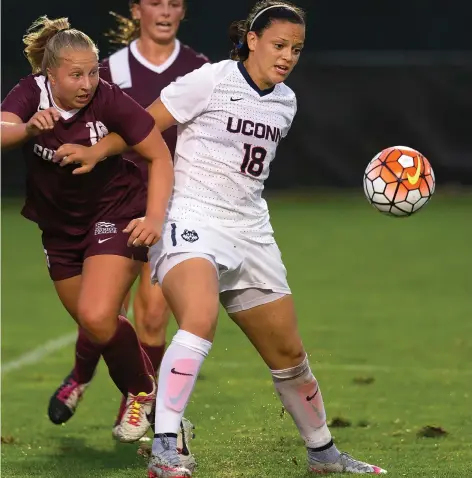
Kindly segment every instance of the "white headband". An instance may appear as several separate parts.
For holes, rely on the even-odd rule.
[[[253,27],[255,22],[262,14],[270,9],[277,8],[283,8],[287,10],[289,10],[295,13],[297,13],[294,9],[287,5],[283,4],[277,4],[268,7],[262,10],[255,16],[250,25],[249,30],[250,31],[251,31]]]

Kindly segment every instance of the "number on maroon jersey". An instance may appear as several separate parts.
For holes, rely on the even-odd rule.
[[[86,125],[89,128],[90,132],[90,137],[91,145],[94,145],[109,133],[106,127],[103,123],[99,121],[94,121],[96,122],[87,122]]]

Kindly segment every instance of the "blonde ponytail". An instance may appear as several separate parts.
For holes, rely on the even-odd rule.
[[[47,68],[56,67],[59,65],[61,49],[69,47],[75,50],[81,50],[92,49],[98,55],[98,49],[92,40],[84,33],[78,30],[71,28],[67,18],[50,19],[46,16],[40,16],[29,28],[22,40],[26,46],[24,52],[32,68],[33,73],[41,73],[46,74]]]

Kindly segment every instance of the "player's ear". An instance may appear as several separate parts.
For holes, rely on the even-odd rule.
[[[249,51],[253,51],[255,50],[258,38],[258,37],[256,33],[252,31],[249,31],[247,34],[247,42],[249,50]]]
[[[140,7],[139,3],[133,3],[130,9],[131,16],[133,20],[137,20],[137,21],[141,20],[141,14]]]
[[[52,86],[54,86],[56,84],[56,80],[55,76],[50,68],[47,68],[46,73],[47,78],[51,85]]]

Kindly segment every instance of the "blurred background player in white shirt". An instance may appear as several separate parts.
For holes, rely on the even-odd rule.
[[[326,423],[326,414],[318,382],[312,372],[298,331],[296,313],[280,252],[274,239],[267,206],[261,195],[278,142],[288,133],[296,111],[295,93],[283,83],[298,62],[305,38],[305,13],[287,1],[264,0],[257,3],[247,19],[232,25],[230,37],[235,44],[232,59],[204,66],[165,88],[156,102],[148,109],[162,131],[171,125],[178,123],[178,138],[175,159],[175,186],[161,240],[150,249],[152,281],[158,281],[179,325],[179,329],[165,353],[160,370],[156,409],[155,436],[148,471],[149,478],[191,477],[191,471],[180,465],[177,449],[177,431],[204,359],[209,354],[217,324],[220,300],[230,316],[251,341],[269,368],[278,394],[285,408],[291,415],[307,448],[309,470],[314,473],[333,473],[384,474],[381,468],[357,460],[337,450]],[[123,141],[115,135],[110,135],[92,148],[65,147],[61,154],[71,154],[74,161],[93,162],[124,148]],[[135,245],[142,244],[145,238],[138,237]]]

